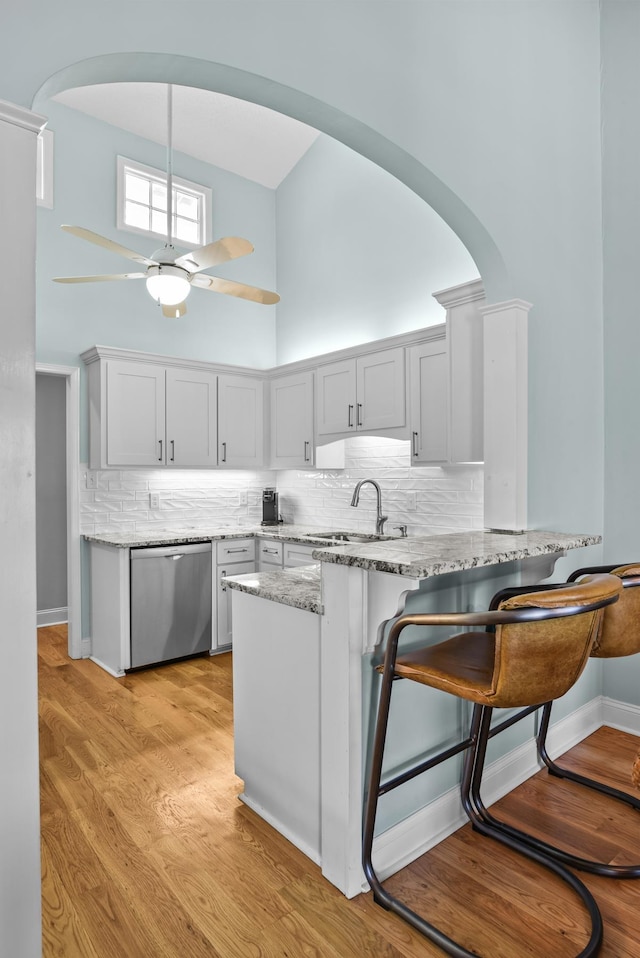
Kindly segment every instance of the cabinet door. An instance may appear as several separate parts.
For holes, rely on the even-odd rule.
[[[357,361],[357,381],[356,426],[359,431],[370,432],[377,430],[404,426],[406,421],[405,404],[406,400],[405,355],[402,347],[360,357]]]
[[[316,373],[317,379],[316,401],[317,405],[317,431],[319,435],[325,435],[355,432],[356,415],[356,360],[348,360],[319,367]]]
[[[166,462],[165,425],[165,371],[163,367],[152,364],[110,360],[107,364],[106,399],[106,460],[108,466],[157,466]]]
[[[449,461],[448,440],[448,355],[446,343],[444,339],[412,347],[410,351],[411,377],[411,462],[416,463],[445,463]]]
[[[169,367],[166,373],[166,464],[178,467],[213,466],[217,465],[217,404],[216,389],[217,383],[215,374],[204,370]]]
[[[218,566],[217,571],[218,578],[217,593],[216,633],[212,647],[216,650],[229,647],[232,641],[231,591],[224,583],[226,576],[240,575],[254,572],[255,566],[253,561],[234,563],[222,566]]]
[[[302,467],[313,464],[313,373],[303,373],[297,376],[291,376],[273,380],[270,385],[271,401],[271,465],[275,468]]]
[[[218,464],[223,467],[242,468],[261,466],[263,462],[263,382],[254,379],[237,376],[225,376],[218,377]]]

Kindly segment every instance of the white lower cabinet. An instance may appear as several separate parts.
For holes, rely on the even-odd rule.
[[[259,538],[257,544],[257,549],[258,571],[271,571],[282,568],[283,554],[283,541],[265,539]]]
[[[234,539],[219,541],[216,545],[216,569],[214,587],[214,594],[216,598],[216,608],[214,636],[212,646],[212,652],[230,648],[232,640],[231,590],[225,585],[224,579],[228,576],[255,572],[255,541],[252,537],[246,539]]]

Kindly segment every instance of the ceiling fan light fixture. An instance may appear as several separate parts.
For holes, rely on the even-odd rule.
[[[162,265],[149,267],[146,280],[147,290],[153,299],[163,305],[171,306],[180,304],[185,300],[191,290],[191,285],[185,271],[178,267]]]

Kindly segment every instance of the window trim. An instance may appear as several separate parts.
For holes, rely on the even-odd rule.
[[[45,128],[40,131],[37,138],[36,187],[36,202],[38,206],[50,209],[54,208],[54,199],[53,195],[54,181],[53,169],[54,159],[54,135],[52,130]]]
[[[128,169],[145,177],[160,180],[166,184],[168,176],[166,172],[125,157],[117,155],[116,219],[117,229],[160,240],[166,241],[166,235],[137,227],[127,224],[124,219],[125,199],[125,191],[124,187],[125,169]],[[182,188],[199,194],[202,198],[202,221],[201,225],[202,243],[191,243],[181,239],[173,238],[174,242],[181,247],[196,249],[211,242],[212,238],[211,214],[212,198],[212,191],[209,187],[172,175],[172,182],[174,187]]]

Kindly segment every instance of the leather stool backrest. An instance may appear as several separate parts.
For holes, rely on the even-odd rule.
[[[564,615],[532,622],[501,624],[495,626],[495,656],[492,704],[501,707],[541,704],[559,697],[569,690],[582,673],[600,630],[604,608],[573,615]],[[579,581],[558,589],[515,595],[500,603],[499,609],[504,611],[529,608],[552,609],[581,609],[603,600],[619,597],[623,590],[621,579],[617,576],[602,574],[586,576]]]
[[[624,587],[617,603],[605,608],[600,629],[592,651],[592,656],[606,658],[632,655],[640,652],[640,564],[628,564],[611,570],[611,574],[620,578]]]

